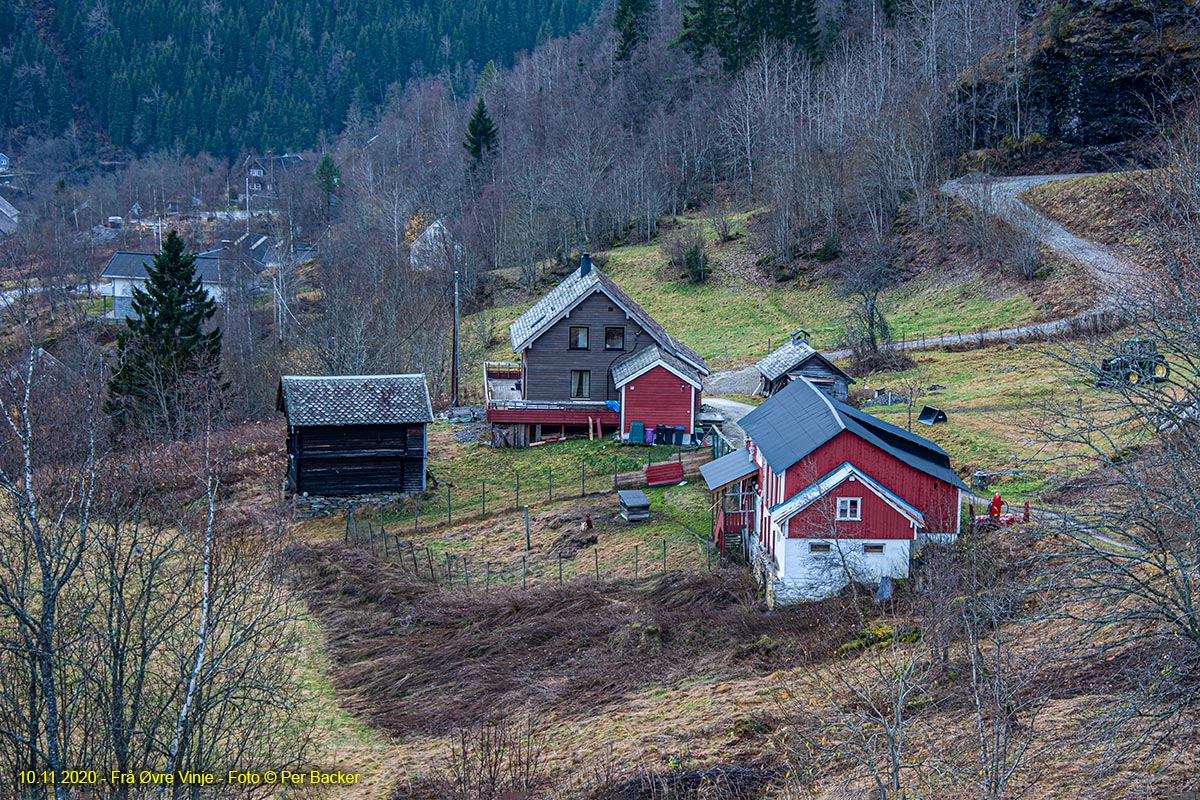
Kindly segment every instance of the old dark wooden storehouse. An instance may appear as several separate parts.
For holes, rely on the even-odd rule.
[[[755,365],[760,374],[760,384],[755,393],[764,397],[770,397],[780,391],[796,378],[803,376],[827,394],[843,402],[847,401],[849,384],[854,383],[853,379],[810,345],[807,332],[799,328],[791,334],[788,341]]]
[[[282,376],[277,397],[277,409],[286,414],[288,422],[288,483],[290,490],[298,494],[338,497],[368,494],[411,493],[425,491],[426,459],[426,425],[434,420],[424,374],[341,376]]]

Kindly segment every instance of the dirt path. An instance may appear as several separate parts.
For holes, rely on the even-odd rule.
[[[997,330],[952,334],[893,342],[889,347],[901,350],[926,350],[966,344],[978,345],[1045,338],[1088,325],[1116,307],[1118,299],[1127,288],[1135,284],[1141,273],[1135,265],[1104,247],[1074,235],[1061,225],[1035,210],[1018,198],[1021,193],[1034,186],[1055,181],[1084,176],[1091,173],[1006,177],[987,180],[972,176],[952,180],[943,185],[942,191],[966,203],[983,208],[1008,223],[1017,226],[1032,226],[1037,232],[1042,243],[1051,250],[1082,265],[1103,289],[1102,301],[1095,308],[1061,319]],[[704,391],[710,395],[750,393],[757,384],[759,375],[753,366],[714,372],[704,383]],[[851,349],[823,350],[825,357],[835,360],[849,357]]]
[[[704,399],[703,404],[722,414],[724,419],[720,426],[722,434],[738,449],[744,447],[746,437],[744,432],[738,423],[742,417],[754,409],[752,405],[742,402],[720,397],[709,396]]]

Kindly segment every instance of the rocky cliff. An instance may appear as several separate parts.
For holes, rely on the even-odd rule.
[[[1200,0],[1076,0],[1051,4],[1023,25],[1013,42],[964,75],[957,91],[971,112],[963,132],[971,147],[997,148],[1011,157],[1051,152],[1081,167],[1095,168],[1135,156],[1139,141],[1156,131],[1171,111],[1200,97]]]

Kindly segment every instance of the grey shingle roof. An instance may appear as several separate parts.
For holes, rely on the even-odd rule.
[[[756,364],[757,370],[769,380],[773,381],[812,358],[817,358],[827,365],[830,370],[852,382],[850,377],[803,340],[790,338],[781,346]]]
[[[750,460],[748,453],[745,449],[737,449],[715,460],[701,465],[700,470],[710,491],[715,491],[758,472],[757,466]]]
[[[615,387],[619,387],[643,370],[660,361],[683,375],[694,379],[696,369],[666,352],[657,345],[650,345],[634,352],[622,356],[613,362],[611,369]]]
[[[155,253],[117,251],[110,259],[101,273],[101,278],[126,278],[143,280],[147,278],[146,266],[153,263]],[[203,283],[222,284],[226,282],[239,262],[237,255],[219,250],[214,250],[196,255],[195,270]]]
[[[561,316],[595,291],[603,291],[645,330],[668,353],[688,362],[705,374],[709,372],[706,362],[698,353],[672,337],[654,319],[611,280],[593,266],[585,277],[577,268],[509,327],[510,339],[514,352],[520,353],[547,328],[554,324]]]
[[[286,413],[290,426],[430,423],[434,421],[425,376],[421,374],[401,374],[396,375],[324,376],[282,376],[277,397],[277,409]]]
[[[805,380],[796,380],[742,418],[738,424],[754,442],[773,471],[780,474],[845,429],[917,469],[965,490],[965,485],[950,467],[948,454],[934,442],[904,430],[829,397]]]

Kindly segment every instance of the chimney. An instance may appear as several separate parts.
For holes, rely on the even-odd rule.
[[[581,254],[580,271],[580,276],[585,277],[590,274],[592,267],[592,262],[590,254],[586,253]]]
[[[804,328],[799,328],[792,332],[791,338],[794,343],[808,343],[808,333]]]

